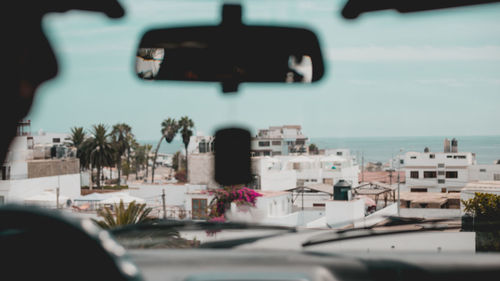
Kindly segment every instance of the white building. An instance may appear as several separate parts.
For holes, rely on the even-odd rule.
[[[191,136],[190,141],[188,146],[188,150],[189,154],[194,154],[207,153],[214,152],[214,143],[215,137],[213,136],[195,135],[197,136]]]
[[[479,181],[500,181],[500,165],[496,164],[486,165],[482,164],[478,165],[476,159],[475,153],[469,152],[458,152],[458,147],[457,142],[454,138],[450,144],[446,138],[444,148],[444,152],[432,152],[427,149],[423,152],[407,152],[404,157],[406,182],[406,191],[419,192],[458,192],[470,182]]]
[[[475,154],[468,152],[455,153],[435,152],[407,152],[404,159],[405,163],[405,168],[406,186],[409,191],[416,192],[457,192],[469,182],[469,168],[476,164]]]
[[[52,193],[55,199],[58,191],[60,197],[74,198],[80,195],[80,174],[79,159],[67,156],[74,155],[66,146],[52,147],[65,141],[64,134],[45,134],[34,136],[27,132],[23,132],[17,135],[10,147],[6,158],[1,167],[0,190],[0,203],[18,203],[23,204],[31,198]]]
[[[251,147],[253,156],[273,156],[295,154],[304,154],[308,152],[307,142],[308,138],[302,134],[300,125],[285,125],[283,126],[272,126],[267,129],[263,129],[259,130],[256,136],[252,138]]]
[[[263,157],[252,157],[252,163],[253,173],[255,174],[258,188],[262,190],[277,191],[290,190],[300,186],[307,186],[321,184],[332,186],[342,179],[347,181],[355,188],[358,184],[359,167],[354,161],[352,157],[348,158],[335,155],[322,155],[292,156]]]

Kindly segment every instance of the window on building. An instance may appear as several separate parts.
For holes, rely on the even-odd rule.
[[[10,166],[2,166],[2,178],[0,179],[5,180],[9,180],[10,178]]]
[[[275,146],[280,146],[281,145],[281,141],[272,141],[272,145]]]
[[[442,176],[445,175],[445,171],[438,171],[438,176]]]
[[[435,158],[435,154],[429,154],[429,157],[430,159],[434,159]]]
[[[333,185],[333,179],[331,178],[323,178],[323,184]]]
[[[264,147],[270,146],[270,142],[268,141],[259,141],[258,144],[259,146]]]
[[[478,171],[482,172],[486,172],[488,170],[484,169],[481,169]]]
[[[446,178],[458,178],[458,171],[446,171]]]
[[[452,157],[454,156],[450,155],[445,156],[448,158],[454,158]]]
[[[299,170],[300,168],[300,163],[293,163],[293,169],[295,170]]]
[[[5,204],[5,200],[4,196],[0,196],[0,205],[1,205]]]
[[[457,159],[466,159],[466,156],[464,155],[456,155],[452,158]]]
[[[304,145],[305,143],[305,141],[303,140],[296,140],[296,145]]]
[[[337,152],[336,153],[337,156],[341,156],[344,154],[340,151],[339,151]]]
[[[424,171],[424,178],[436,178],[437,176],[437,175],[436,171]]]
[[[500,174],[495,173],[493,178],[495,182],[496,181],[500,181]]]
[[[274,157],[275,156],[277,156],[281,155],[281,152],[280,151],[277,151],[273,152]]]
[[[410,191],[413,192],[427,192],[427,188],[411,188]]]
[[[444,184],[445,183],[445,179],[439,179],[437,180],[438,184]]]
[[[263,154],[265,156],[270,156],[270,151],[264,151]]]
[[[195,219],[201,219],[206,218],[208,214],[207,211],[207,199],[197,199],[193,198],[192,201],[192,218]]]
[[[438,168],[444,168],[445,166],[445,164],[443,163],[438,163]]]
[[[410,178],[418,179],[419,177],[419,172],[417,171],[411,171],[410,174]]]
[[[60,143],[60,138],[53,138],[52,141],[54,143]]]
[[[411,156],[410,159],[417,159],[417,157],[415,156]]]
[[[400,159],[399,163],[400,161],[400,164],[404,164],[404,159]]]
[[[313,203],[313,207],[325,207],[325,203]]]
[[[447,193],[447,189],[445,188],[441,188],[441,192],[443,193]]]

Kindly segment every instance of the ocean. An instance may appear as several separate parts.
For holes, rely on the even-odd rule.
[[[429,148],[431,152],[443,152],[445,136],[429,136],[427,137],[342,137],[334,138],[328,137],[314,138],[310,138],[309,143],[314,143],[321,149],[347,148],[351,150],[351,154],[360,156],[363,154],[365,162],[380,162],[384,163],[397,155],[400,149],[404,152],[412,151],[423,152],[425,147]],[[491,164],[496,160],[500,159],[500,136],[464,136],[460,137],[455,137],[458,141],[458,152],[471,152],[476,153],[476,159],[478,164]],[[159,152],[171,154],[184,148],[183,144],[181,140],[176,139],[169,144],[164,141],[161,145]],[[156,146],[158,141],[141,141],[142,144],[147,143],[153,145],[153,150]],[[451,140],[452,136],[447,138]]]

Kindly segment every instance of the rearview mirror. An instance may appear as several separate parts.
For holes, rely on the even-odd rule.
[[[320,80],[324,73],[324,64],[317,36],[312,31],[302,28],[297,28],[270,26],[254,26],[244,25],[241,20],[241,6],[225,4],[223,8],[222,22],[215,26],[200,26],[157,29],[146,32],[140,42],[136,58],[136,72],[139,78],[149,80],[165,80],[219,82],[223,84],[223,92],[232,92],[237,91],[238,85],[243,82],[293,82],[310,83]]]

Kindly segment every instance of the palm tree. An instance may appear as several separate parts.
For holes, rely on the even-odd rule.
[[[148,144],[144,145],[145,149],[145,153],[146,159],[145,163],[146,169],[145,179],[147,180],[148,176],[148,172],[149,158],[150,151],[151,153],[152,146],[151,144]]]
[[[144,164],[146,160],[146,147],[145,145],[141,145],[138,143],[134,141],[133,145],[132,145],[134,153],[133,152],[133,157],[135,169],[136,179],[138,179],[138,174],[139,170]]]
[[[74,146],[77,150],[76,155],[80,160],[80,171],[85,165],[84,160],[81,154],[81,146],[85,139],[85,135],[84,128],[82,127],[74,127],[72,128],[71,129],[71,138],[72,146]]]
[[[127,173],[127,180],[128,180],[130,168],[130,162],[131,152],[131,148],[136,141],[134,136],[131,132],[131,128],[126,135],[126,138],[128,145],[129,143],[127,150],[127,168],[128,166]]]
[[[181,132],[183,142],[185,147],[186,155],[186,178],[189,183],[188,164],[188,146],[190,141],[190,137],[193,135],[193,131],[191,130],[194,126],[194,123],[189,117],[185,116],[179,120],[180,134]]]
[[[148,216],[152,210],[152,208],[146,207],[146,204],[141,204],[134,201],[128,204],[128,208],[125,208],[125,205],[122,200],[118,205],[116,203],[114,206],[115,213],[109,208],[106,207],[98,212],[98,216],[104,219],[99,221],[93,220],[98,224],[105,229],[109,229],[120,226],[145,222],[151,220]]]
[[[120,186],[121,172],[122,164],[121,159],[126,151],[130,154],[130,136],[134,136],[131,132],[131,127],[124,123],[119,123],[114,125],[111,132],[111,136],[114,149],[115,149],[118,174],[118,187]],[[128,163],[129,166],[129,160]]]
[[[91,136],[82,143],[82,153],[84,156],[86,165],[91,165],[92,169],[94,166],[97,170],[97,185],[100,189],[100,182],[101,170],[103,166],[112,166],[115,151],[109,139],[106,126],[102,124],[98,124],[93,126],[91,133],[90,131]]]
[[[164,138],[167,143],[171,143],[172,141],[175,137],[179,129],[179,124],[176,120],[172,118],[169,118],[164,120],[161,124],[162,128],[161,131],[162,135],[157,145],[153,161],[152,172],[152,184],[154,181],[154,175],[155,167],[157,156],[161,143]]]

